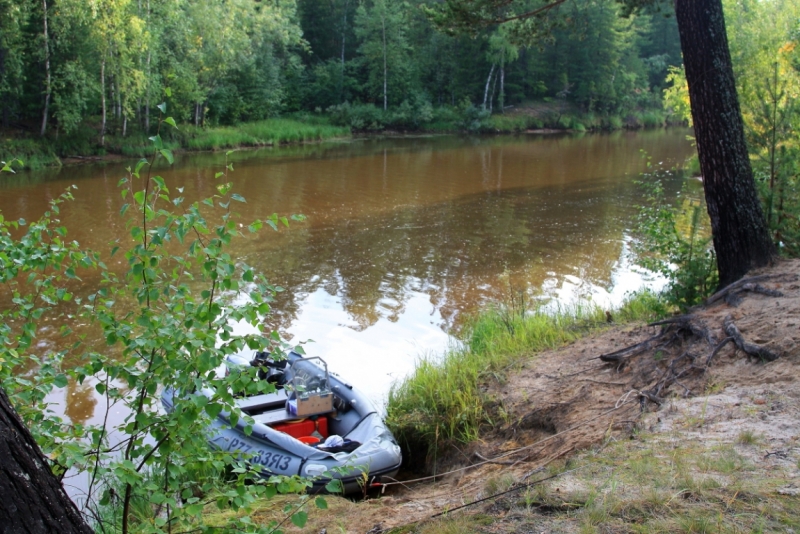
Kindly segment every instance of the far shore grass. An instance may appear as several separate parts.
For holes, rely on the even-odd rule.
[[[205,151],[304,143],[351,137],[356,132],[381,135],[386,132],[406,132],[403,127],[388,122],[358,130],[332,123],[333,117],[323,114],[297,113],[286,116],[230,126],[197,127],[179,123],[179,130],[164,126],[160,133],[165,147],[173,151]],[[540,106],[549,104],[528,103],[507,114],[496,114],[468,124],[456,111],[451,110],[410,132],[425,133],[516,134],[527,131],[543,129],[568,132],[579,132],[659,127],[668,124],[666,115],[661,110],[639,111],[626,116],[600,115],[567,107],[558,112],[543,113]],[[20,131],[0,132],[0,159],[7,161],[15,158],[23,161],[25,168],[35,170],[50,166],[59,166],[66,159],[91,160],[112,155],[128,157],[146,157],[152,154],[152,142],[146,133],[134,131],[123,137],[110,127],[102,146],[99,141],[98,127],[87,121],[68,135],[53,132],[44,138]]]
[[[206,151],[245,147],[253,147],[303,143],[351,137],[350,128],[332,125],[323,117],[310,117],[306,119],[277,118],[231,126],[210,127],[206,128],[182,125],[176,130],[164,125],[161,132],[165,148],[175,151]],[[9,136],[0,138],[0,159],[7,160],[16,158],[22,160],[25,168],[35,170],[50,166],[59,166],[64,158],[93,158],[116,154],[129,157],[145,157],[151,155],[153,150],[152,141],[143,133],[137,133],[126,136],[107,135],[104,147],[99,145],[96,130],[84,126],[73,135],[42,139],[33,137],[22,138]]]
[[[553,311],[540,308],[529,310],[523,305],[516,303],[495,306],[474,317],[462,332],[460,344],[442,355],[422,357],[411,375],[393,386],[389,394],[386,422],[403,448],[405,458],[429,458],[456,442],[467,443],[478,439],[481,426],[491,425],[490,400],[482,391],[482,386],[491,380],[501,380],[518,365],[538,352],[560,346],[608,326],[605,311],[595,305],[583,303]],[[666,315],[669,308],[658,295],[644,291],[631,295],[613,315],[616,322],[651,321]]]

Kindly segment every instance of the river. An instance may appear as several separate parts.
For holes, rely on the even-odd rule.
[[[575,136],[562,134],[479,137],[442,136],[363,139],[294,147],[237,151],[228,157],[235,169],[229,178],[247,203],[236,206],[245,221],[271,214],[303,213],[308,219],[276,233],[269,230],[236,242],[231,251],[241,260],[265,273],[272,283],[287,289],[278,295],[269,325],[291,341],[314,340],[306,346],[307,354],[322,356],[333,369],[382,403],[392,381],[408,374],[418,356],[442,353],[465,316],[505,297],[510,290],[526,290],[532,298],[563,302],[586,297],[606,307],[620,302],[626,292],[653,281],[631,264],[630,246],[636,231],[636,213],[644,195],[635,182],[646,167],[643,151],[656,163],[667,167],[681,164],[694,152],[682,129]],[[49,201],[74,183],[76,198],[62,209],[62,218],[71,238],[98,251],[108,251],[110,242],[126,234],[119,212],[122,202],[117,183],[134,160],[22,173],[0,180],[0,209],[7,219],[38,219]],[[213,174],[224,167],[225,153],[179,154],[173,166],[157,169],[171,187],[183,187],[187,199],[212,195],[217,184]],[[77,423],[101,422],[103,414],[91,382],[80,385],[72,383],[48,396],[55,409]],[[40,341],[41,350],[56,349],[60,341],[54,327]],[[666,189],[674,194],[680,187],[680,177],[674,177]],[[84,292],[98,281],[90,276],[83,278]],[[119,257],[109,267],[120,267]]]

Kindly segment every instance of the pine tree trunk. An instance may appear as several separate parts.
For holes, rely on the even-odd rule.
[[[756,190],[744,135],[742,118],[737,96],[730,54],[726,34],[721,0],[675,0],[676,18],[679,30],[686,77],[688,83],[695,134],[708,211],[711,220],[713,239],[717,257],[721,288],[735,281],[754,268],[770,264],[775,252]]]
[[[75,505],[69,498],[58,480],[52,473],[43,454],[11,405],[4,391],[0,387],[0,503],[0,530],[5,533],[45,534],[54,533],[66,534],[77,533],[89,534],[93,531],[86,523]]]
[[[40,136],[44,136],[46,132],[49,110],[49,106],[51,95],[51,82],[50,59],[49,41],[47,15],[47,0],[42,0],[43,12],[43,29],[44,41],[45,63],[46,84],[45,89],[45,99],[40,132]]]

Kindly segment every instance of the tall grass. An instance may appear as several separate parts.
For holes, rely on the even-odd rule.
[[[561,346],[608,324],[605,311],[594,305],[581,304],[553,311],[541,308],[531,311],[513,304],[494,307],[478,315],[465,328],[459,344],[441,357],[428,356],[421,358],[412,374],[392,387],[389,393],[386,421],[404,449],[407,458],[429,459],[446,445],[455,442],[470,442],[477,438],[482,425],[491,424],[490,401],[482,390],[490,380],[503,378],[509,370],[541,351]],[[657,296],[646,291],[631,296],[620,308],[612,313],[617,322],[655,319],[668,313],[667,307]]]
[[[41,143],[37,140],[31,139],[2,139],[0,142],[0,159],[6,161],[10,159],[15,158],[23,161],[25,167],[31,169],[39,169],[49,166],[57,166],[62,163],[51,146]]]
[[[306,116],[295,118],[278,118],[226,127],[199,128],[188,125],[180,125],[178,130],[161,131],[164,147],[173,151],[186,150],[207,150],[274,145],[316,141],[350,136],[349,128],[332,125],[323,117]],[[53,138],[20,138],[0,139],[0,153],[3,159],[17,158],[23,161],[26,168],[35,169],[61,164],[59,157],[81,156],[101,156],[111,152],[129,157],[145,157],[152,154],[153,146],[148,134],[136,131],[124,137],[109,133],[106,137],[104,146],[99,146],[97,130],[83,126],[74,133]]]
[[[187,132],[185,146],[192,150],[211,150],[244,146],[276,145],[281,144],[324,140],[339,137],[345,137],[350,135],[349,128],[320,123],[311,124],[292,119],[280,118],[248,123],[235,127],[222,127],[203,129],[190,128]]]

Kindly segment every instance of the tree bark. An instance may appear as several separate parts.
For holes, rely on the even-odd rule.
[[[0,387],[0,503],[0,530],[5,533],[46,534],[57,532],[63,534],[80,533],[89,534],[93,532],[48,466],[47,460],[11,405],[4,391]]]
[[[720,276],[720,287],[726,286],[740,278],[753,268],[769,264],[775,255],[775,248],[771,240],[755,185],[744,134],[742,118],[736,90],[726,32],[721,0],[675,0],[676,19],[678,25],[690,98],[697,147]]]

